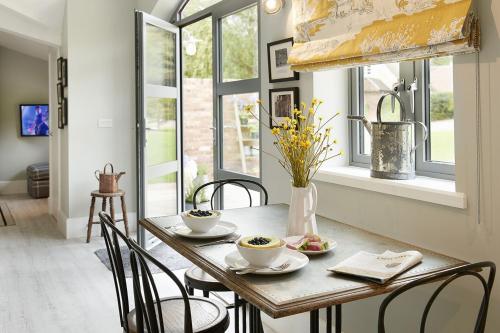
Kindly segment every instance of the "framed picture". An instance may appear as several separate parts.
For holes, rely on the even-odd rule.
[[[68,61],[67,59],[63,59],[62,62],[62,83],[63,87],[67,87],[68,85]]]
[[[58,82],[57,85],[57,94],[58,104],[62,104],[64,96],[64,90],[63,86],[61,82]]]
[[[58,80],[62,80],[63,75],[61,74],[63,73],[62,68],[62,64],[64,59],[63,57],[59,57],[57,60],[57,76]]]
[[[62,117],[63,125],[66,126],[68,125],[68,100],[67,98],[63,98],[61,106],[62,110]]]
[[[64,127],[63,113],[62,108],[60,105],[58,108],[58,127],[59,129],[63,129]]]
[[[285,39],[270,43],[269,42],[267,46],[268,50],[268,61],[269,79],[270,83],[282,82],[287,81],[299,80],[299,73],[292,70],[291,69],[288,63],[288,56],[290,52],[293,45],[293,37]]]
[[[285,117],[293,118],[293,110],[298,107],[300,102],[299,95],[299,87],[294,87],[292,88],[287,88],[273,89],[269,90],[270,116],[270,126],[271,128],[279,126],[283,123]]]

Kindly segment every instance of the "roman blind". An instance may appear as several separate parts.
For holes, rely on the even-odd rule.
[[[289,57],[289,62],[295,71],[312,71],[331,68],[351,67],[372,64],[421,59],[439,56],[470,53],[479,51],[480,32],[478,19],[473,9],[472,0],[293,0],[293,7],[295,18],[295,43]]]

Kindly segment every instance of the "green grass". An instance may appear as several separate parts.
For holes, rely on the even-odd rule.
[[[176,134],[175,129],[168,128],[160,131],[152,131],[148,133],[147,140],[147,165],[150,166],[156,165],[170,161],[176,160]],[[157,178],[148,180],[148,183],[151,184],[167,182],[171,183],[176,181],[176,173],[172,174],[166,175]]]
[[[432,159],[435,161],[451,162],[452,164],[455,160],[454,151],[454,134],[453,130],[447,130],[445,131],[432,131],[431,149]]]

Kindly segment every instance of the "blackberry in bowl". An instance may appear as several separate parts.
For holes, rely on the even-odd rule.
[[[181,215],[181,217],[188,228],[195,232],[204,233],[208,232],[217,225],[220,220],[221,214],[219,211],[211,210],[201,210],[197,209],[184,212]]]

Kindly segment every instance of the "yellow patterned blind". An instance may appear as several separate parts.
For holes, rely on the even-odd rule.
[[[420,59],[448,55],[471,53],[479,51],[479,21],[473,10],[472,0],[293,0],[293,8],[295,15],[295,43],[288,60],[295,71],[311,71],[332,68],[351,67],[372,64]]]

